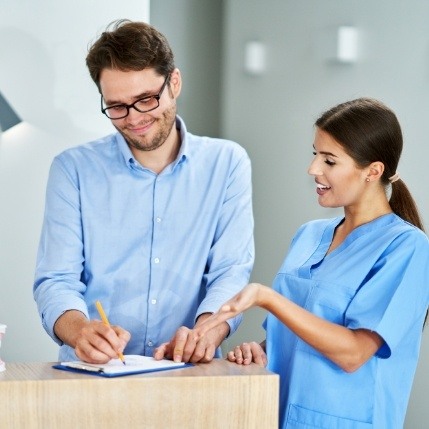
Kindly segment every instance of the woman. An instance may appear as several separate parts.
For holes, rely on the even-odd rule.
[[[227,354],[230,361],[247,364],[253,361],[280,375],[280,428],[386,428],[402,428],[419,353],[423,325],[429,302],[429,243],[413,199],[397,171],[402,148],[402,136],[400,126],[394,113],[376,99],[360,98],[334,107],[323,114],[316,122],[313,160],[308,171],[315,179],[319,204],[324,207],[344,207],[344,216],[332,219],[316,220],[301,226],[294,237],[287,256],[274,281],[273,288],[254,283],[248,285],[195,331],[198,337],[210,328],[254,306],[262,307],[270,312],[265,322],[266,340],[260,345],[255,343],[243,344]]]

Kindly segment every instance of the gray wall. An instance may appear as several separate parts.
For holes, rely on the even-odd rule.
[[[151,23],[167,37],[175,55],[176,66],[181,70],[183,81],[182,92],[178,101],[178,112],[186,121],[188,130],[195,134],[211,136],[218,136],[220,128],[220,115],[222,56],[222,42],[223,2],[219,0],[153,0],[151,4]]]

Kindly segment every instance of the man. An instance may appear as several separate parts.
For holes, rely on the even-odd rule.
[[[34,295],[44,328],[60,346],[60,361],[78,359],[101,364],[121,354],[155,355],[157,359],[165,357],[179,361],[208,362],[215,356],[223,339],[237,328],[240,320],[234,319],[211,331],[202,339],[195,341],[192,328],[200,323],[248,282],[254,258],[250,160],[244,150],[234,142],[195,136],[187,132],[184,122],[176,113],[176,100],[180,94],[182,81],[180,71],[175,67],[173,54],[165,37],[148,24],[121,20],[105,31],[89,50],[86,60],[89,71],[101,94],[101,110],[111,121],[117,132],[94,142],[67,150],[55,158],[51,167],[47,188],[45,215],[37,261]],[[101,301],[113,326],[109,327],[98,320],[95,303]]]

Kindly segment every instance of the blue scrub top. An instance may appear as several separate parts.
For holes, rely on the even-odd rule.
[[[402,428],[419,353],[424,317],[429,304],[429,240],[423,232],[393,214],[387,214],[355,229],[340,246],[326,256],[336,227],[343,218],[312,221],[302,226],[295,236],[288,254],[274,281],[274,289],[317,316],[351,329],[363,328],[377,332],[386,342],[375,355],[354,373],[347,373],[296,336],[270,313],[264,323],[267,333],[268,369],[280,375],[280,428],[315,429]]]

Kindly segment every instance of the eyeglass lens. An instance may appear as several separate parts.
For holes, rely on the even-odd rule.
[[[103,108],[103,96],[101,99],[102,111],[108,118],[113,119],[121,119],[125,117],[129,114],[129,109],[133,108],[141,113],[145,113],[156,109],[159,105],[159,100],[166,85],[168,81],[169,76],[167,76],[158,94],[151,96],[144,97],[140,99],[129,105],[125,104],[120,104]]]

